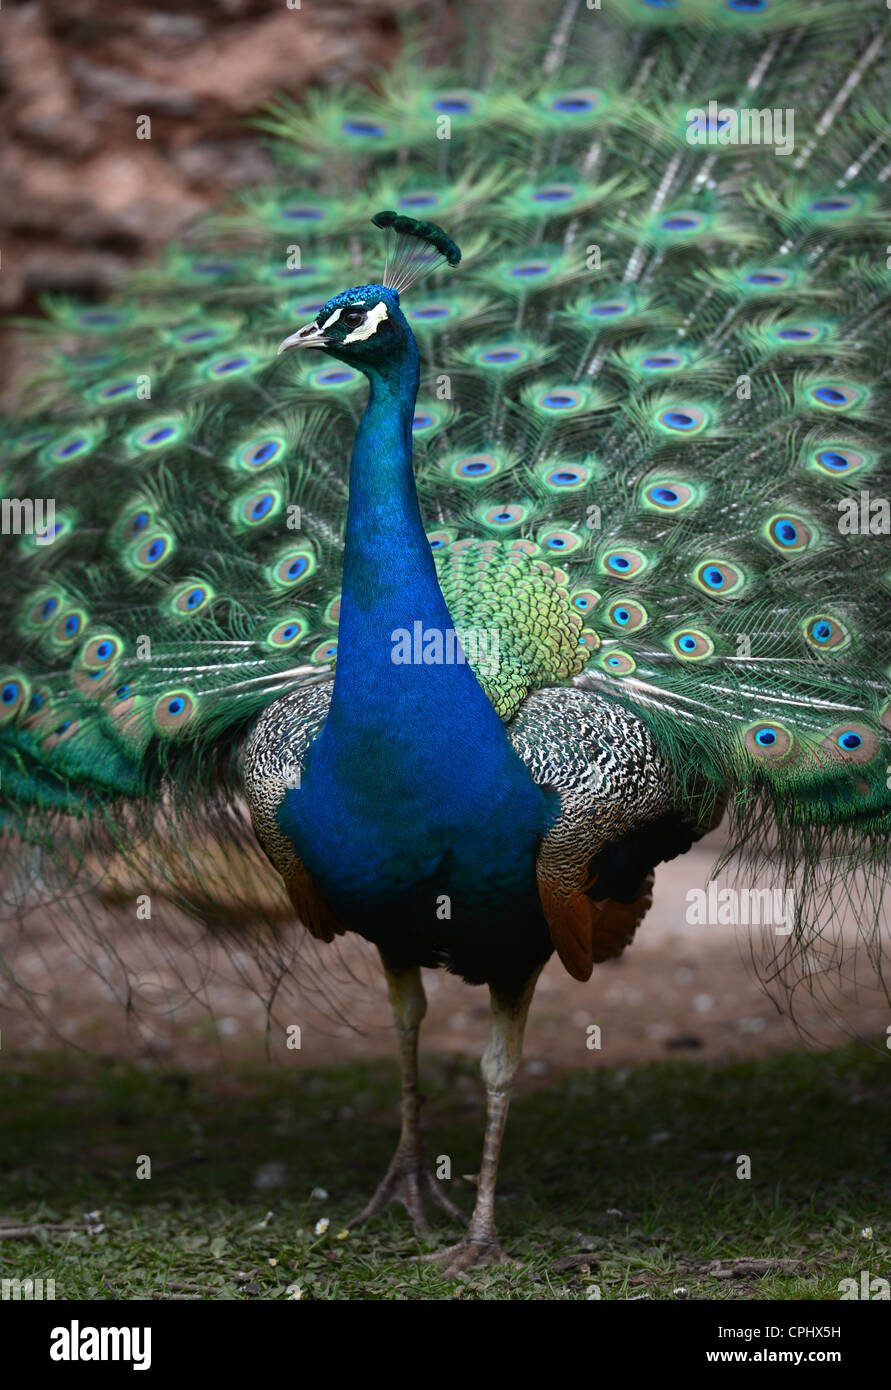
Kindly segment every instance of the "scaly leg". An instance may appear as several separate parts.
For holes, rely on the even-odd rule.
[[[426,1217],[424,1199],[431,1198],[454,1219],[464,1221],[464,1215],[450,1200],[428,1170],[419,1125],[421,1098],[418,1091],[418,1044],[419,1026],[426,1012],[427,1004],[419,968],[414,967],[399,973],[392,972],[382,956],[399,1042],[402,1086],[402,1118],[400,1141],[386,1174],[366,1207],[349,1225],[355,1227],[367,1221],[391,1201],[399,1201],[405,1206],[419,1235],[428,1235],[431,1229]]]
[[[494,1222],[494,1199],[499,1155],[507,1117],[513,1082],[521,1057],[527,1015],[542,966],[538,967],[520,993],[503,994],[490,986],[491,1007],[489,1040],[481,1064],[482,1077],[487,1091],[487,1114],[482,1159],[475,1207],[468,1229],[460,1242],[444,1250],[425,1256],[424,1260],[448,1262],[443,1277],[450,1278],[467,1269],[509,1261],[499,1241]]]

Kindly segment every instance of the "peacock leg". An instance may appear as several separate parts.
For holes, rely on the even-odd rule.
[[[470,1268],[508,1262],[508,1257],[502,1249],[494,1223],[494,1200],[498,1163],[514,1078],[521,1058],[527,1015],[542,966],[528,980],[520,993],[500,991],[490,985],[491,1008],[489,1040],[482,1059],[481,1070],[487,1093],[487,1113],[482,1159],[474,1211],[465,1235],[457,1244],[424,1257],[428,1261],[440,1261],[448,1263],[443,1277],[450,1278]]]
[[[420,1135],[420,1108],[422,1100],[418,1090],[418,1040],[420,1024],[426,1012],[427,1004],[419,968],[414,967],[398,972],[392,971],[381,956],[399,1040],[402,1088],[402,1118],[400,1139],[395,1154],[383,1179],[366,1207],[349,1225],[355,1227],[367,1221],[390,1202],[399,1201],[405,1206],[419,1235],[431,1233],[424,1206],[425,1197],[439,1204],[453,1219],[464,1221],[464,1215],[449,1199],[427,1168],[426,1157]]]

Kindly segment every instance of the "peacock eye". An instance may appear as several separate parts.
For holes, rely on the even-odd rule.
[[[345,326],[352,329],[357,327],[365,320],[365,314],[364,310],[356,309],[351,309],[344,312],[341,317],[341,320]]]

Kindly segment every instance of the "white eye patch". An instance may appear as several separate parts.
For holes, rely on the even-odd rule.
[[[343,340],[344,345],[357,341],[368,339],[376,332],[381,322],[388,318],[387,305],[381,300],[369,311],[364,322],[346,336]],[[323,326],[327,328],[327,324]]]

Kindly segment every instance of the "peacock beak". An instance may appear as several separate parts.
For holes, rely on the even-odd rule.
[[[277,351],[280,355],[285,349],[312,347],[324,347],[328,340],[315,321],[302,327],[293,334],[282,341]]]

